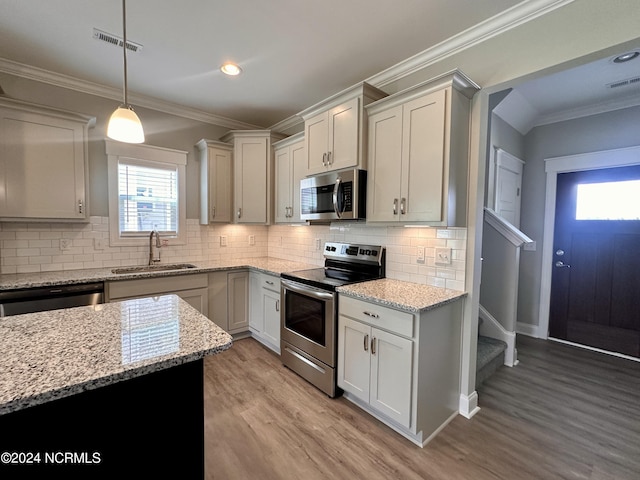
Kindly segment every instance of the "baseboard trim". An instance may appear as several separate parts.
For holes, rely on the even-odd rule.
[[[478,396],[476,391],[475,391],[468,395],[460,394],[459,407],[459,414],[468,419],[472,418],[476,414],[480,411],[480,407],[478,405]]]
[[[595,352],[605,354],[624,359],[629,360],[640,363],[640,358],[635,357],[623,354],[617,352],[613,352],[586,345],[576,343],[564,340],[551,337],[548,337],[548,340],[554,342],[572,346]]]

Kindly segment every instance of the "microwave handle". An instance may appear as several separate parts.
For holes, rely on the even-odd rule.
[[[342,216],[342,212],[339,211],[338,204],[338,197],[340,186],[342,181],[340,177],[338,177],[334,185],[333,193],[332,197],[334,210],[339,220]]]

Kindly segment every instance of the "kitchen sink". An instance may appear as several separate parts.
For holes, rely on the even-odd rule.
[[[126,267],[111,269],[112,273],[117,274],[121,274],[142,273],[149,272],[166,271],[181,270],[193,268],[197,268],[197,266],[192,264],[183,263],[179,264],[167,264],[149,265]]]

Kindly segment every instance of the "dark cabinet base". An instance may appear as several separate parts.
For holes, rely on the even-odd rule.
[[[53,478],[94,478],[167,478],[168,472],[179,472],[180,479],[204,479],[204,414],[203,391],[203,359],[163,370],[5,415],[0,416],[0,479]]]

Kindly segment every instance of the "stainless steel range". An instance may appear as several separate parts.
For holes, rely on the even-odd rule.
[[[381,278],[385,277],[385,247],[379,246],[327,242],[324,248],[325,266],[320,268],[281,273],[281,288],[283,308],[281,310],[281,356],[283,364],[310,382],[331,397],[337,396],[341,393],[336,384],[337,336],[337,318],[338,304],[336,288],[344,285]]]

